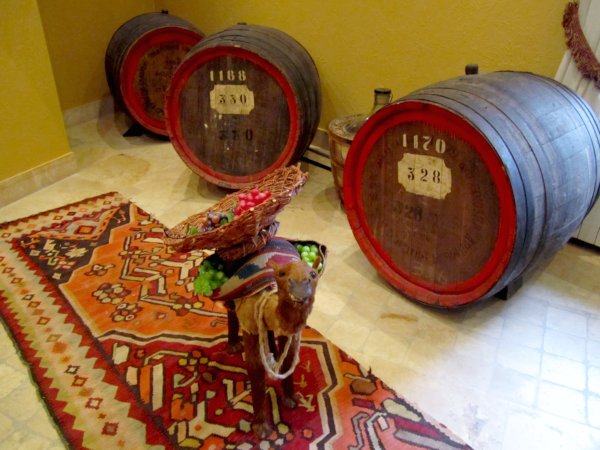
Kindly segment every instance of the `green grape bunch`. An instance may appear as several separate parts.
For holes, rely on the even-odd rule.
[[[201,264],[198,275],[194,281],[194,291],[198,294],[209,297],[213,294],[214,291],[225,283],[229,279],[224,272],[224,267],[222,263],[212,262],[207,259]]]
[[[312,266],[314,262],[319,255],[319,250],[316,244],[307,245],[298,243],[295,246],[299,253],[302,260],[309,265]],[[320,272],[323,267],[322,260],[317,267],[317,271]]]

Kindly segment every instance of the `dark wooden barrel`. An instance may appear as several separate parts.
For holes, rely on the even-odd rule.
[[[419,302],[446,308],[458,307],[496,294],[550,257],[567,242],[597,199],[600,180],[600,125],[596,116],[583,99],[563,85],[545,77],[523,72],[497,72],[465,76],[435,84],[415,92],[380,110],[360,129],[349,151],[345,165],[344,194],[347,214],[356,239],[369,260],[384,278],[406,296]]]
[[[175,73],[167,95],[166,118],[168,134],[179,155],[194,172],[213,183],[228,188],[239,188],[250,185],[276,169],[296,162],[307,149],[317,129],[321,108],[320,80],[315,64],[305,48],[287,34],[269,27],[240,24],[208,37],[197,44],[188,54]]]
[[[108,45],[105,56],[105,67],[107,80],[113,97],[136,122],[149,131],[166,136],[167,132],[164,117],[165,96],[172,74],[188,51],[203,38],[204,34],[190,23],[180,18],[164,13],[147,13],[135,17],[124,23],[113,35]]]

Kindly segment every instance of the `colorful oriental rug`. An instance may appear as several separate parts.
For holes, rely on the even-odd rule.
[[[217,449],[283,448],[296,449],[462,449],[469,448],[442,425],[429,418],[313,329],[304,330],[300,363],[294,375],[299,405],[294,411],[279,407],[280,383],[270,382],[267,401],[276,431],[262,442],[249,433],[252,409],[243,356],[226,352],[226,313],[221,304],[193,294],[192,282],[205,255],[201,252],[179,253],[168,250],[161,241],[163,226],[144,211],[114,192],[44,213],[0,225],[0,310],[5,326],[9,330],[67,444],[73,448],[134,449],[150,448]]]

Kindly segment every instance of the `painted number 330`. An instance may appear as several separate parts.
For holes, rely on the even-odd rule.
[[[227,95],[223,94],[219,94],[218,99],[219,104],[224,105],[226,104],[231,105],[240,104],[245,105],[248,101],[246,94],[242,93],[238,94],[231,94]]]

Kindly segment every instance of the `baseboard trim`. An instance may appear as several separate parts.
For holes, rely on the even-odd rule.
[[[65,110],[63,113],[64,123],[66,128],[96,119],[107,114],[114,114],[114,101],[112,96],[106,96],[100,99],[80,106]]]
[[[54,183],[73,174],[77,171],[77,164],[76,159],[73,153],[69,153],[53,160],[4,180],[0,180],[0,207],[3,207],[49,185]]]

